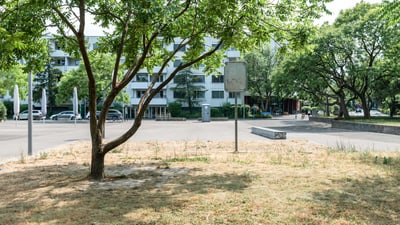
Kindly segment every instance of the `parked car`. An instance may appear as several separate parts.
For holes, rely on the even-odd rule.
[[[113,109],[109,109],[108,112],[106,119],[107,120],[111,120],[115,121],[118,120],[122,120],[123,118],[122,114],[119,110]],[[101,111],[96,111],[96,117],[99,118],[100,112]],[[90,113],[88,112],[86,116],[86,119],[90,119]]]
[[[62,111],[62,112],[55,114],[51,116],[50,117],[51,120],[81,120],[82,118],[80,114],[76,115],[75,115],[73,111]]]
[[[42,114],[40,110],[32,110],[32,116],[33,120],[38,120],[42,119]],[[19,114],[19,119],[22,120],[27,120],[28,118],[28,110],[25,110]]]

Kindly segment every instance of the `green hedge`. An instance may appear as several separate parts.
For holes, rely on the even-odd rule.
[[[7,118],[7,109],[3,102],[0,102],[0,121],[5,121]]]

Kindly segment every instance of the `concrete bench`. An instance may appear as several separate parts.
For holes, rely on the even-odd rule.
[[[273,129],[261,127],[252,127],[251,130],[252,133],[265,137],[272,139],[286,139],[286,132]]]

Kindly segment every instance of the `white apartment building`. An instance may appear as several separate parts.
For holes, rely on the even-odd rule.
[[[203,104],[208,104],[212,107],[218,107],[226,103],[234,104],[234,93],[229,93],[224,90],[224,83],[223,76],[206,76],[201,66],[198,70],[191,69],[192,74],[198,78],[198,85],[205,87],[205,91],[198,94],[199,106]],[[141,70],[126,88],[125,91],[129,94],[130,98],[129,104],[125,106],[125,112],[128,117],[133,118],[136,113],[136,109],[141,97],[151,81],[151,75],[145,70]],[[174,95],[172,88],[176,86],[175,82],[171,82],[159,93],[151,101],[146,113],[146,118],[154,118],[167,115],[167,108],[169,103],[177,101]],[[52,59],[54,68],[60,69],[63,73],[78,67],[80,60],[71,57],[58,46],[57,42],[49,36],[44,37],[49,41],[50,55]],[[184,54],[184,50],[179,52],[176,58],[176,61],[170,63],[170,65],[162,71],[163,75],[159,80],[161,82],[168,76],[181,61],[181,58]],[[225,53],[226,56],[225,61],[236,59],[240,57],[240,52],[234,49],[231,49]],[[97,46],[96,42],[99,37],[97,36],[89,36],[87,42],[90,50],[94,50]],[[205,42],[206,46],[215,46],[218,40],[213,38],[206,38]],[[244,101],[244,93],[240,93],[238,97],[238,104],[242,104]],[[164,47],[171,51],[177,46],[172,44]],[[159,72],[160,67],[155,67],[153,72]],[[223,74],[224,69],[222,66],[220,69],[221,74]],[[160,85],[159,83],[154,86]]]

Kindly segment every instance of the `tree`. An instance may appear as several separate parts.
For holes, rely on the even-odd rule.
[[[205,88],[203,85],[199,85],[195,83],[204,83],[203,77],[195,75],[189,70],[184,70],[175,76],[174,83],[177,85],[171,89],[174,91],[174,97],[178,99],[177,102],[180,103],[186,103],[189,109],[189,112],[192,113],[195,106],[198,106],[202,92],[204,95]]]
[[[92,69],[94,78],[97,80],[96,87],[96,94],[97,98],[94,100],[101,106],[105,99],[104,98],[110,91],[110,83],[109,78],[112,76],[115,57],[108,54],[100,53],[94,51],[89,53],[89,57],[92,63]],[[83,99],[89,99],[88,92],[89,94],[88,82],[88,78],[86,74],[85,66],[81,63],[78,68],[70,71],[65,74],[61,79],[58,85],[58,92],[56,96],[56,100],[58,104],[65,103],[69,103],[71,100],[74,86],[78,88],[78,98],[82,100]],[[117,96],[116,100],[120,102],[127,103],[128,97],[126,93],[122,92]],[[123,73],[119,73],[118,76],[121,77]]]
[[[330,0],[296,0],[270,3],[269,1],[222,1],[218,2],[207,0],[166,1],[160,0],[149,1],[81,0],[25,0],[23,8],[30,13],[34,7],[40,18],[45,19],[58,28],[62,43],[70,53],[81,56],[88,80],[90,119],[90,129],[92,145],[92,156],[90,177],[97,180],[104,178],[104,156],[113,149],[126,141],[138,131],[146,109],[152,98],[159,92],[181,71],[191,67],[197,68],[201,64],[205,65],[205,71],[211,73],[221,65],[224,51],[231,47],[235,47],[241,50],[257,45],[262,41],[270,39],[273,34],[276,39],[286,40],[287,46],[297,46],[305,41],[310,32],[308,28],[312,23],[309,19],[317,16],[324,8],[323,3]],[[131,82],[140,69],[147,68],[151,73],[154,65],[158,65],[161,69],[153,74],[154,78],[149,84],[139,103],[136,116],[130,128],[123,135],[105,143],[103,137],[106,114],[117,95]],[[115,57],[113,75],[110,79],[110,91],[106,97],[98,120],[93,116],[96,112],[98,95],[97,90],[98,81],[94,75],[93,66],[85,41],[85,32],[87,21],[87,15],[92,15],[96,23],[102,27],[114,29],[100,41],[98,50],[107,53],[112,53]],[[180,64],[161,83],[157,82],[167,64],[172,63],[182,49],[186,49]],[[212,37],[218,40],[215,46],[205,46],[205,37]],[[174,43],[176,48],[169,50],[165,47]],[[117,75],[122,69],[125,73],[120,79]]]
[[[12,95],[14,93],[10,90],[13,90],[15,85],[18,85],[19,89],[20,98],[24,100],[28,92],[28,84],[27,77],[26,73],[24,73],[21,65],[17,64],[9,67],[5,70],[0,70],[0,95],[5,95],[9,90]]]
[[[40,71],[47,60],[47,49],[46,41],[42,39],[42,35],[46,27],[44,25],[44,17],[36,17],[35,14],[38,13],[33,7],[28,8],[24,3],[20,3],[20,1],[4,0],[0,8],[0,40],[2,44],[0,46],[0,68],[4,70],[8,69],[11,66],[18,64],[22,60],[26,72],[31,71],[35,72]],[[19,6],[24,5],[24,8]]]
[[[51,113],[56,105],[56,97],[58,90],[58,84],[61,79],[62,75],[62,72],[58,69],[52,67],[50,62],[48,62],[44,71],[37,74],[35,76],[34,80],[35,86],[33,90],[33,101],[38,102],[40,102],[42,97],[42,89],[46,89],[48,108],[49,106],[49,112]]]
[[[275,71],[278,66],[280,59],[278,55],[277,50],[272,49],[269,45],[261,47],[261,49],[256,49],[246,54],[244,58],[247,63],[248,89],[251,96],[258,97],[261,101],[261,108],[263,111],[267,111],[272,93],[272,89],[271,80],[272,75]]]
[[[342,11],[335,22],[335,26],[340,28],[343,35],[353,42],[355,47],[353,53],[352,58],[347,65],[347,78],[346,87],[360,99],[363,109],[365,118],[370,118],[370,105],[368,100],[372,97],[370,95],[372,92],[370,85],[384,78],[385,74],[380,71],[379,66],[376,66],[382,55],[384,49],[383,38],[385,31],[385,22],[380,19],[380,15],[381,5],[360,2],[353,9]]]
[[[323,25],[320,29],[318,34],[311,38],[309,46],[286,57],[282,64],[278,74],[274,78],[274,88],[285,92],[290,95],[297,95],[298,98],[311,100],[315,104],[324,105],[328,108],[329,105],[337,104],[340,108],[340,112],[339,117],[349,118],[349,114],[347,108],[348,102],[352,100],[349,95],[346,89],[347,73],[346,67],[352,59],[354,44],[343,36],[339,29],[333,27],[328,25]]]

